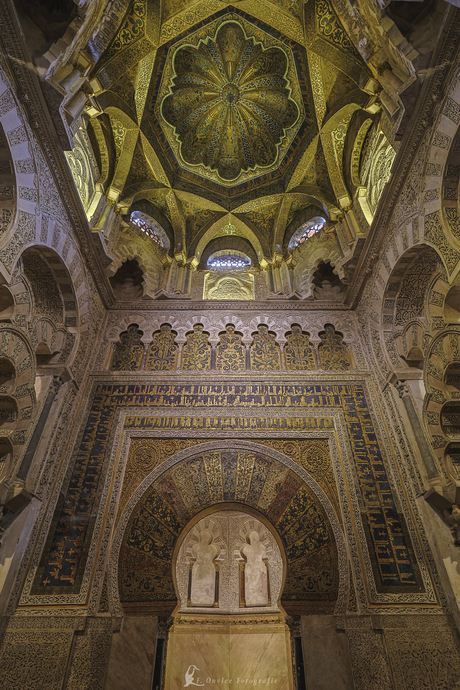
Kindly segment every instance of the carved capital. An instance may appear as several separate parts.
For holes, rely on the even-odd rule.
[[[399,380],[397,380],[394,385],[399,394],[399,398],[403,399],[407,397],[410,396],[410,391],[405,381]]]
[[[50,392],[53,392],[56,396],[64,382],[60,376],[54,375],[52,381],[50,385]]]

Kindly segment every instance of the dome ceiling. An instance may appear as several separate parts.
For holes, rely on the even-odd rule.
[[[88,136],[96,161],[100,161],[101,185],[118,212],[128,214],[145,202],[157,210],[148,213],[170,231],[171,253],[199,259],[204,246],[216,237],[225,223],[237,224],[240,237],[257,237],[257,257],[271,259],[274,252],[282,252],[293,232],[311,217],[321,215],[332,224],[350,207],[359,182],[359,198],[364,200],[363,182],[357,173],[350,177],[350,160],[358,171],[372,158],[379,131],[379,107],[367,66],[353,48],[330,2],[312,0],[292,14],[290,1],[281,0],[233,6],[224,1],[169,4],[170,10],[159,19],[154,1],[135,0],[111,44],[92,68],[90,83],[95,90],[88,108]],[[356,136],[365,121],[367,137]]]
[[[160,161],[181,179],[177,183],[183,190],[194,191],[193,187],[204,184],[215,192],[229,196],[241,195],[260,186],[266,186],[281,177],[289,167],[295,164],[318,132],[304,48],[253,18],[235,10],[214,18],[196,31],[178,37],[161,48],[156,58],[147,110],[152,132],[145,131],[153,146],[157,147]]]
[[[221,182],[231,184],[242,178],[254,177],[278,167],[300,127],[303,108],[294,68],[290,62],[290,55],[277,46],[266,48],[253,37],[247,37],[242,26],[233,20],[220,25],[215,36],[201,41],[193,48],[188,37],[186,46],[176,49],[171,57],[173,76],[168,89],[170,93],[161,103],[161,112],[165,121],[163,127],[170,143],[173,137],[180,143],[179,156],[186,167],[195,166],[198,173],[217,174]],[[292,90],[298,99],[300,106],[291,98]],[[293,89],[288,75],[295,81]]]

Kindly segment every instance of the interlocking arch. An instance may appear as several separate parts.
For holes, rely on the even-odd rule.
[[[37,355],[47,357],[46,363],[55,362],[68,363],[75,344],[78,325],[78,303],[72,279],[63,261],[55,251],[47,247],[34,246],[26,249],[22,254],[19,266],[24,290],[28,292],[29,311],[28,316],[31,339]]]
[[[2,431],[0,438],[0,482],[12,474],[16,460],[22,455],[28,435],[36,399],[34,387],[36,370],[36,362],[30,341],[20,330],[8,324],[0,324],[0,385],[2,389],[0,399],[0,424]]]
[[[460,329],[451,326],[440,333],[433,340],[428,350],[424,373],[426,392],[424,403],[424,415],[431,440],[434,454],[442,465],[446,466],[447,471],[451,470],[448,462],[446,447],[449,441],[455,441],[457,436],[452,436],[452,414],[457,415],[456,408],[460,399]]]
[[[444,272],[438,254],[433,248],[426,245],[416,245],[402,255],[396,263],[387,280],[381,307],[381,325],[389,358],[396,366],[396,358],[400,359],[400,367],[404,366],[403,361],[409,366],[419,366],[423,358],[419,355],[424,350],[423,337],[431,318],[436,318],[437,314],[442,312],[443,296],[440,291],[446,292],[448,285],[443,279]]]

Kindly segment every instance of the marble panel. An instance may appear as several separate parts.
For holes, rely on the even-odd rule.
[[[264,612],[277,610],[283,579],[283,563],[281,553],[275,537],[261,521],[247,513],[231,510],[221,510],[205,517],[192,527],[184,537],[176,561],[176,579],[182,612],[197,613],[209,606],[209,615],[219,615],[223,613]]]
[[[312,690],[347,690],[354,688],[347,640],[345,632],[336,629],[333,616],[325,616],[313,615],[302,617],[301,623],[304,663],[307,689]]]
[[[165,687],[169,690],[178,690],[187,687],[203,686],[208,687],[221,687],[233,689],[253,687],[272,687],[278,690],[293,690],[292,665],[289,633],[286,625],[279,621],[269,624],[260,623],[256,625],[235,625],[229,621],[218,626],[184,623],[174,624],[169,636]]]
[[[121,632],[113,635],[111,651],[108,668],[105,690],[147,690],[151,690],[155,652],[157,628],[157,617],[130,617],[124,616]]]

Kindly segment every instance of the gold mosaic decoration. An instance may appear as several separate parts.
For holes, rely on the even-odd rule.
[[[346,51],[354,54],[355,50],[353,45],[347,35],[332,7],[331,3],[327,0],[316,0],[316,25],[317,33],[323,38],[334,45]]]
[[[126,467],[118,511],[117,521],[123,512],[128,501],[142,481],[155,467],[180,451],[202,442],[202,439],[190,439],[172,438],[162,439],[144,438],[138,439],[134,438],[131,443]]]
[[[211,347],[208,343],[209,334],[203,331],[203,326],[200,324],[196,324],[192,332],[187,333],[187,342],[183,345],[182,368],[185,370],[209,370],[211,366]]]
[[[205,276],[203,295],[203,299],[208,300],[253,300],[255,296],[254,289],[254,276],[246,269],[241,270],[233,270],[230,272],[210,271]]]
[[[176,157],[184,168],[224,185],[241,183],[277,169],[299,130],[305,115],[303,101],[291,49],[280,41],[239,17],[237,21],[229,14],[190,35],[168,53],[155,108],[156,117]]]
[[[301,440],[295,439],[284,440],[274,439],[254,439],[254,441],[276,450],[289,457],[310,474],[311,474],[325,492],[332,504],[339,519],[342,519],[337,490],[329,449],[329,444],[327,439],[305,439]]]
[[[336,332],[334,326],[327,324],[323,332],[319,333],[322,342],[318,349],[318,352],[322,368],[326,370],[347,370],[351,369],[351,363],[349,354],[347,349],[343,342],[343,337],[340,333]]]
[[[313,346],[310,344],[308,334],[304,333],[299,325],[293,325],[290,333],[286,335],[287,342],[284,349],[287,370],[295,370],[316,369],[316,364]]]
[[[256,371],[265,370],[281,370],[281,365],[280,350],[278,345],[275,340],[276,334],[269,332],[267,325],[258,325],[258,331],[253,334],[253,342],[250,351],[250,357],[251,369]]]
[[[220,341],[216,349],[216,369],[223,371],[245,370],[245,346],[241,343],[242,336],[236,332],[234,326],[231,324],[226,327],[226,331],[220,334]]]
[[[289,96],[289,83],[285,77],[287,69],[287,55],[278,47],[266,50],[251,37],[247,38],[242,27],[237,22],[228,22],[219,28],[214,40],[210,38],[205,42],[200,42],[197,48],[183,47],[175,53],[173,60],[174,75],[170,93],[162,103],[162,115],[174,129],[174,136],[179,143],[182,162],[193,166],[201,164],[218,174],[226,182],[237,180],[242,171],[247,172],[271,166],[277,159],[279,146],[287,131],[295,125],[299,118],[299,108]]]
[[[131,10],[119,30],[116,36],[104,57],[106,61],[131,45],[145,34],[145,26],[147,10],[145,0],[140,1],[136,0],[133,4]]]
[[[152,341],[149,347],[145,369],[148,371],[155,371],[174,370],[176,366],[178,347],[174,340],[177,333],[171,329],[170,324],[163,324],[158,331],[153,334]]]
[[[144,350],[144,346],[141,340],[143,332],[139,330],[136,324],[131,324],[126,331],[120,334],[120,342],[116,344],[112,363],[110,367],[112,371],[134,371],[140,369],[143,354]]]

